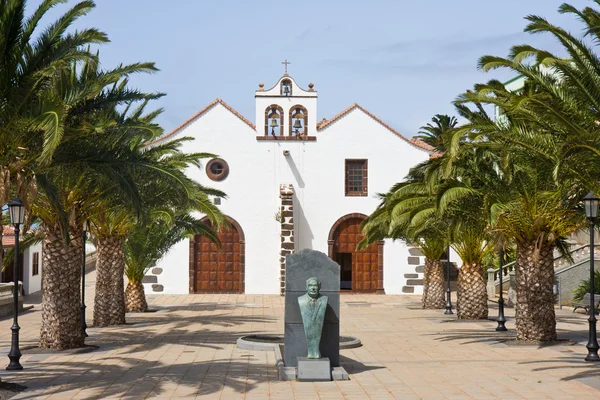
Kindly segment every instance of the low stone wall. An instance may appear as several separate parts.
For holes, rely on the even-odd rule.
[[[0,283],[0,318],[13,314],[13,288],[14,284],[12,282],[8,283]],[[19,290],[18,295],[19,311],[23,311],[23,298],[22,293],[22,282],[19,282]]]
[[[589,279],[590,274],[589,272],[590,262],[589,258],[587,258],[567,267],[561,268],[555,272],[555,281],[558,285],[559,293],[559,304],[565,306],[571,306],[573,301],[573,290],[577,289],[580,284],[583,280]],[[595,259],[594,266],[596,270],[600,270],[600,261]]]
[[[558,289],[557,302],[559,306],[571,306],[573,302],[573,292],[580,284],[584,280],[589,279],[589,258],[577,262],[571,265],[555,270],[555,283]],[[509,272],[509,280],[504,282],[504,284],[508,291],[507,306],[512,307],[517,303],[516,292],[515,271]],[[495,297],[498,293],[493,286],[488,285],[488,294],[490,298]],[[595,261],[595,269],[600,271],[600,261]]]

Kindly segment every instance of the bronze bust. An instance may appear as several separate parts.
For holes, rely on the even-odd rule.
[[[306,287],[307,293],[299,297],[298,300],[305,333],[308,350],[307,358],[316,359],[321,358],[320,349],[319,349],[325,313],[327,307],[328,297],[320,295],[321,281],[316,277],[311,277],[306,282]]]

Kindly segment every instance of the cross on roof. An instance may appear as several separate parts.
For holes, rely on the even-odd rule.
[[[284,62],[281,63],[284,64],[285,72],[286,76],[287,74],[287,65],[292,63],[290,62],[288,62],[286,58]]]

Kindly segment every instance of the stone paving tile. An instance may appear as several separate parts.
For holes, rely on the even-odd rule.
[[[351,381],[319,383],[281,382],[277,380],[274,353],[236,349],[235,342],[239,336],[254,333],[283,333],[283,298],[279,296],[255,295],[218,295],[149,295],[149,304],[159,312],[128,315],[128,325],[107,328],[88,327],[88,343],[100,346],[99,350],[83,354],[24,354],[21,360],[26,370],[19,372],[0,371],[2,380],[24,384],[28,389],[13,399],[140,399],[144,398],[167,399],[404,399],[600,399],[600,389],[592,387],[600,378],[600,365],[592,365],[583,361],[587,339],[587,321],[584,315],[572,313],[568,310],[557,310],[559,337],[573,339],[578,344],[542,347],[534,346],[508,346],[497,340],[514,336],[514,309],[507,309],[509,333],[496,333],[494,321],[456,322],[438,310],[420,310],[418,296],[390,296],[360,295],[342,296],[341,313],[341,333],[361,338],[363,347],[341,351],[342,363],[350,374]],[[38,303],[20,317],[22,347],[35,345],[40,327],[40,307]],[[11,318],[0,319],[0,331],[9,332],[0,337],[0,354],[8,363]],[[93,273],[86,286],[89,300],[87,311],[90,323],[92,314]]]

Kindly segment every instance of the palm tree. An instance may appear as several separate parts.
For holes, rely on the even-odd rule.
[[[43,0],[30,17],[25,17],[26,0],[7,0],[1,2],[0,11],[0,99],[0,194],[0,204],[4,204],[16,193],[24,202],[28,211],[37,193],[37,186],[34,163],[48,144],[57,142],[52,132],[44,130],[42,121],[51,117],[51,114],[32,114],[30,108],[36,102],[48,83],[70,62],[79,62],[94,57],[85,50],[87,45],[108,42],[106,35],[96,29],[85,29],[67,34],[67,29],[80,17],[88,13],[96,5],[91,1],[83,1],[78,3],[43,30],[39,32],[39,23],[52,8],[65,0]],[[0,219],[0,262],[3,252],[1,240],[3,223]]]
[[[359,250],[363,249],[376,242],[387,238],[398,239],[419,249],[425,257],[422,304],[424,309],[437,309],[445,307],[444,275],[440,259],[449,242],[443,239],[447,236],[440,227],[436,227],[433,223],[418,227],[411,225],[411,218],[415,213],[414,207],[406,212],[399,211],[409,203],[415,206],[419,204],[426,209],[430,200],[427,196],[427,190],[417,179],[399,183],[393,186],[387,194],[378,194],[382,200],[376,210],[362,222],[361,228],[365,234],[364,238],[359,244]]]
[[[594,51],[600,26],[600,12],[590,7],[580,10],[563,3],[558,12],[574,14],[583,22],[585,35],[594,40],[590,43],[575,37],[563,29],[538,16],[526,17],[530,22],[525,32],[550,34],[560,42],[569,58],[562,58],[542,49],[527,45],[513,46],[508,57],[483,56],[480,60],[480,67],[486,71],[497,68],[507,68],[524,76],[525,84],[521,90],[510,92],[497,80],[476,86],[474,91],[463,94],[458,101],[492,104],[506,111],[499,123],[480,125],[480,132],[487,137],[487,146],[495,146],[503,161],[499,165],[509,183],[504,192],[509,197],[499,197],[492,207],[495,230],[514,240],[517,246],[517,338],[524,340],[556,340],[553,288],[553,254],[555,249],[565,251],[564,240],[567,235],[583,226],[580,198],[589,190],[598,191],[599,184],[600,129],[597,122],[600,118],[600,61]]]
[[[50,159],[40,156],[35,177],[41,193],[33,207],[33,212],[43,220],[44,238],[43,244],[45,268],[44,272],[42,318],[40,347],[69,348],[81,346],[84,340],[79,329],[78,312],[80,296],[79,283],[79,267],[82,248],[82,223],[97,203],[109,197],[119,196],[133,209],[140,210],[142,201],[140,197],[138,175],[145,174],[150,178],[157,176],[173,176],[173,172],[156,163],[150,156],[133,148],[127,131],[120,126],[115,110],[116,106],[138,100],[142,101],[158,97],[128,89],[124,77],[132,73],[154,71],[152,63],[117,67],[113,70],[100,72],[91,60],[78,67],[72,63],[69,70],[63,70],[46,89],[37,106],[40,110],[52,108],[60,110],[60,116],[48,127],[62,137],[57,147],[50,146]]]
[[[432,119],[433,124],[429,123],[426,125],[421,127],[419,133],[414,137],[433,147],[436,153],[445,153],[449,144],[445,140],[445,134],[456,127],[458,123],[457,119],[455,117],[442,114],[436,114]]]
[[[425,257],[424,274],[424,291],[422,303],[424,309],[443,309],[446,305],[446,295],[444,285],[445,278],[444,275],[444,269],[441,260],[443,254],[447,248],[447,242],[444,238],[444,232],[436,231],[426,233],[422,233],[419,241],[413,242],[413,245],[419,249]]]
[[[466,139],[470,127],[457,127],[455,119],[445,117],[440,121],[451,121],[453,125],[440,131],[438,139],[438,147],[445,150],[435,158],[415,167],[424,178],[425,186],[428,191],[429,200],[420,204],[421,208],[412,219],[411,224],[417,226],[427,226],[434,222],[449,231],[451,247],[455,250],[461,259],[462,265],[459,271],[458,285],[457,314],[459,319],[486,319],[488,315],[486,286],[483,271],[483,258],[490,252],[493,239],[490,235],[489,213],[486,207],[486,200],[481,192],[489,180],[493,181],[496,174],[494,167],[495,157],[486,149],[479,149]],[[482,120],[490,120],[486,112],[480,106],[474,111],[460,104],[456,109],[463,118],[478,118]]]
[[[199,167],[202,159],[216,157],[208,153],[183,153],[180,148],[183,143],[192,139],[184,138],[170,141],[148,148],[147,143],[164,133],[153,121],[160,110],[143,115],[146,102],[143,103],[129,114],[129,106],[116,118],[121,131],[126,132],[123,136],[130,142],[130,148],[144,155],[148,167],[152,167],[164,172],[150,174],[145,170],[133,171],[141,201],[141,206],[138,210],[130,206],[125,199],[117,193],[98,202],[92,207],[89,214],[94,226],[94,234],[98,243],[96,290],[93,319],[94,325],[101,326],[117,325],[125,323],[125,304],[123,276],[126,264],[124,250],[124,244],[130,232],[140,221],[184,211],[202,213],[208,216],[212,224],[219,228],[224,222],[224,217],[210,200],[209,195],[225,197],[223,192],[203,186],[189,179],[184,172],[188,167]]]
[[[144,276],[169,250],[174,245],[189,235],[201,234],[205,235],[216,243],[220,243],[217,234],[210,226],[184,212],[169,218],[155,219],[143,225],[137,225],[130,233],[125,243],[125,258],[126,266],[125,273],[128,279],[128,283],[125,293],[125,306],[127,312],[145,312],[148,308],[142,282]]]
[[[417,138],[432,146],[435,150],[434,157],[414,167],[407,176],[405,182],[398,183],[392,187],[388,193],[378,195],[382,200],[377,208],[361,225],[366,237],[359,243],[359,248],[364,248],[369,245],[385,238],[401,239],[420,249],[425,257],[424,280],[424,291],[422,302],[424,308],[445,308],[444,280],[443,269],[440,259],[448,244],[442,229],[434,224],[428,223],[423,226],[416,226],[411,223],[411,218],[421,212],[427,214],[433,200],[430,194],[432,187],[436,185],[439,176],[431,172],[440,170],[438,166],[440,162],[437,158],[445,153],[448,145],[445,138],[457,125],[457,118],[446,115],[437,114],[432,118],[432,122],[422,127]]]

